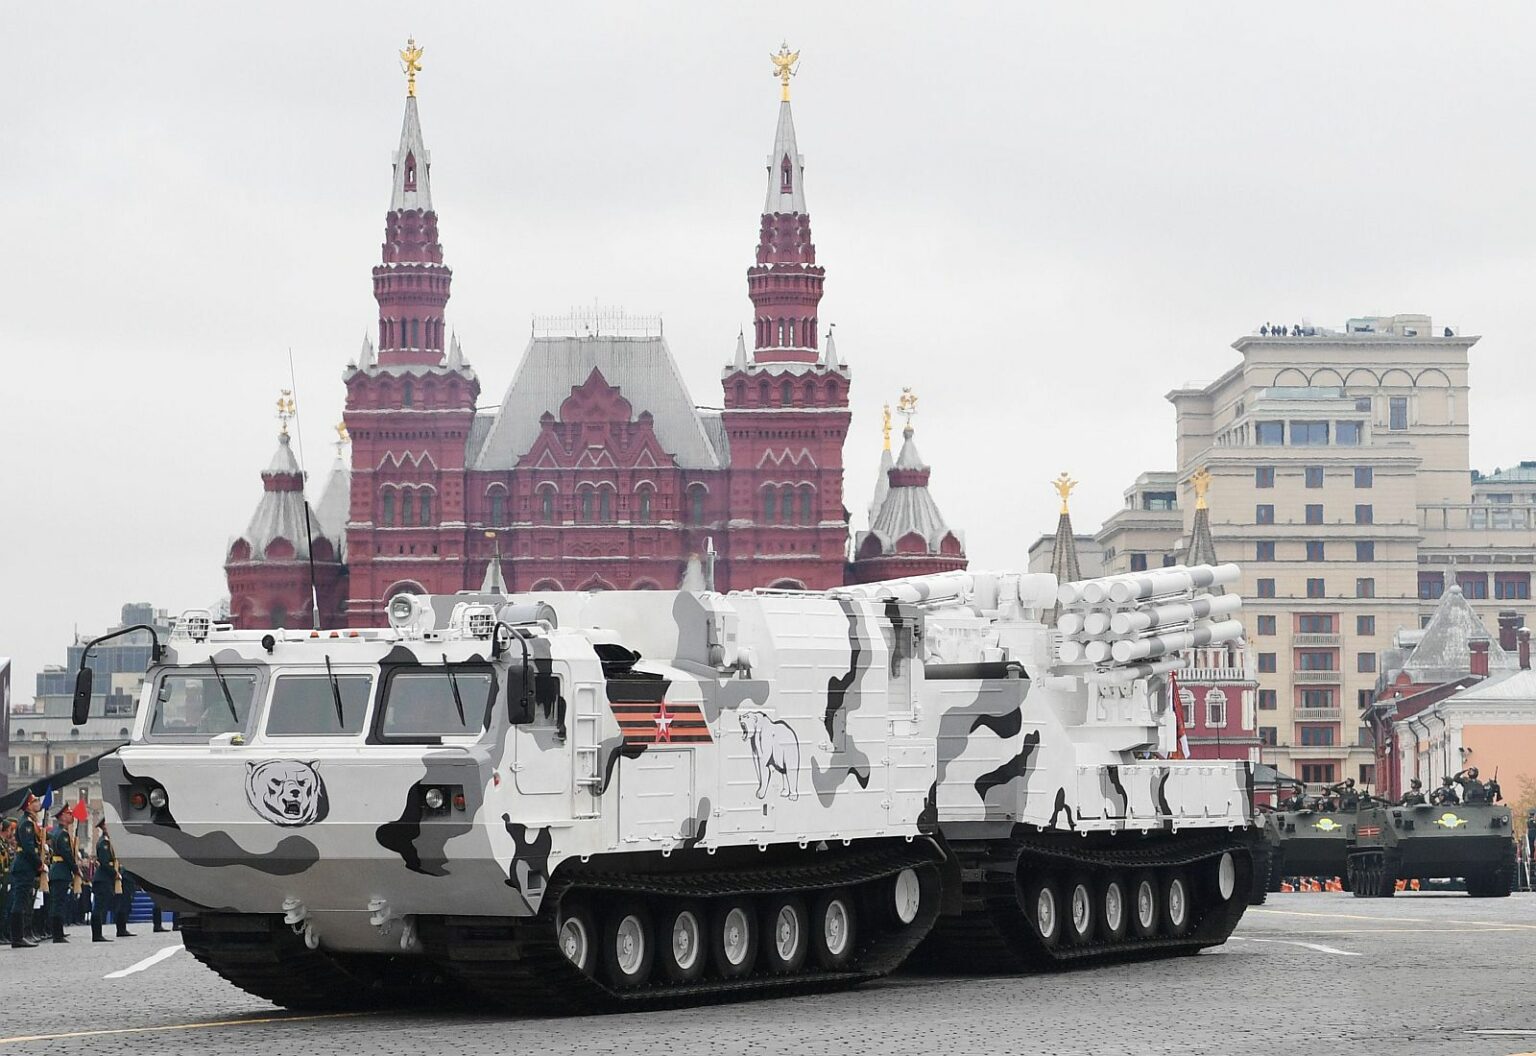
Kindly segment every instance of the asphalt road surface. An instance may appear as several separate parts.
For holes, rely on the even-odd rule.
[[[905,1054],[1131,1053],[1210,1054],[1412,1053],[1509,1054],[1536,1051],[1536,894],[1489,901],[1426,893],[1372,901],[1335,893],[1272,895],[1268,906],[1250,909],[1230,943],[1196,956],[1039,976],[960,978],[905,974],[843,994],[768,1000],[656,1013],[528,1020],[467,1012],[292,1015],[234,989],[192,960],[174,934],[153,935],[141,924],[134,938],[93,946],[86,928],[72,929],[73,941],[26,951],[0,949],[0,1053],[111,1053],[412,1054],[667,1054]]]

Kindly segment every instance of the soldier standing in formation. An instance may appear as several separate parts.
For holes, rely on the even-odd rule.
[[[1427,801],[1422,789],[1422,782],[1417,777],[1410,780],[1411,789],[1401,797],[1400,805],[1405,806],[1424,805]]]
[[[70,916],[70,901],[72,885],[77,878],[78,864],[73,841],[69,831],[73,816],[71,807],[67,805],[56,814],[55,825],[48,838],[49,855],[48,882],[48,913],[53,943],[64,943],[68,941],[63,929]]]
[[[92,942],[111,942],[103,933],[103,927],[109,905],[121,894],[122,888],[117,861],[107,830],[107,821],[103,818],[95,824],[99,834],[95,846],[96,868],[92,881],[93,900],[91,918]],[[119,929],[123,919],[119,916]]]
[[[10,896],[10,868],[16,853],[16,820],[8,818],[0,818],[0,912],[8,913]]]
[[[10,865],[10,899],[7,916],[12,948],[31,948],[38,945],[29,938],[26,923],[31,916],[38,886],[46,886],[47,872],[44,863],[44,841],[42,827],[37,818],[42,804],[35,794],[29,793],[23,804],[23,815],[17,826],[17,851]]]
[[[1483,803],[1487,801],[1487,791],[1484,785],[1479,779],[1479,772],[1476,766],[1460,770],[1452,779],[1461,786],[1461,801],[1468,804]]]

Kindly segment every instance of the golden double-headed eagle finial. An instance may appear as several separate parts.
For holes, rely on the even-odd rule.
[[[781,99],[788,102],[790,98],[790,79],[797,71],[799,52],[790,52],[786,42],[781,43],[781,48],[778,53],[770,54],[770,59],[774,66],[774,74],[781,82],[782,90]]]
[[[338,438],[335,442],[337,451],[339,457],[342,450],[346,445],[350,443],[350,435],[345,422],[340,422],[333,426]]]
[[[906,426],[910,428],[912,416],[917,412],[918,398],[911,387],[903,387],[902,393],[897,402],[897,410],[904,418]]]
[[[891,448],[892,412],[890,404],[886,403],[883,407],[882,422],[883,444],[883,451],[889,452]]]
[[[296,404],[292,396],[292,389],[281,389],[279,398],[276,402],[276,415],[279,419],[281,424],[281,435],[288,436],[288,421],[296,414]]]
[[[416,93],[416,76],[421,70],[421,57],[425,49],[417,45],[412,36],[408,41],[406,47],[399,52],[403,70],[406,74],[408,85],[408,96],[414,97]]]
[[[1070,478],[1069,474],[1064,471],[1050,483],[1059,495],[1061,500],[1060,514],[1065,515],[1069,513],[1069,506],[1068,502],[1071,491],[1077,486],[1078,482]]]
[[[1212,476],[1206,467],[1202,467],[1191,476],[1190,481],[1196,496],[1195,509],[1207,509],[1207,494],[1212,480]]]

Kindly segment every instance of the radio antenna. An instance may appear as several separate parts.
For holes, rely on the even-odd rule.
[[[318,605],[318,594],[315,568],[313,538],[309,504],[307,498],[307,474],[304,463],[301,416],[297,412],[298,401],[296,387],[296,380],[291,346],[288,346],[288,363],[290,370],[290,385],[293,396],[295,429],[299,449],[298,456],[301,479],[300,497],[303,510],[309,575],[312,604],[312,630],[320,631],[320,615]]]

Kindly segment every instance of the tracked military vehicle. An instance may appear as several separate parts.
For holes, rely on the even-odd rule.
[[[1265,878],[1269,891],[1279,891],[1284,877],[1339,877],[1347,882],[1347,863],[1356,820],[1355,811],[1307,808],[1267,813],[1264,820],[1271,848],[1271,873]]]
[[[121,858],[160,902],[183,912],[183,940],[196,958],[247,991],[290,1007],[321,1008],[421,999],[442,985],[503,1007],[539,1011],[649,1007],[726,996],[847,986],[892,970],[921,944],[929,962],[1004,970],[1193,951],[1226,940],[1244,910],[1253,878],[1253,775],[1251,764],[1168,760],[1175,732],[1165,679],[1191,647],[1238,636],[1235,596],[1210,597],[1207,587],[1236,578],[1235,566],[1199,567],[1060,585],[1050,575],[954,573],[812,593],[784,591],[395,596],[385,629],[238,631],[186,613],[150,669],[130,744],[102,762],[103,792]],[[1041,619],[1061,606],[1058,631]]]
[[[1464,879],[1468,894],[1474,897],[1505,897],[1511,893],[1515,876],[1516,854],[1510,808],[1502,804],[1450,802],[1407,806],[1376,804],[1360,809],[1348,861],[1351,887],[1356,897],[1392,897],[1398,880],[1456,877]]]

